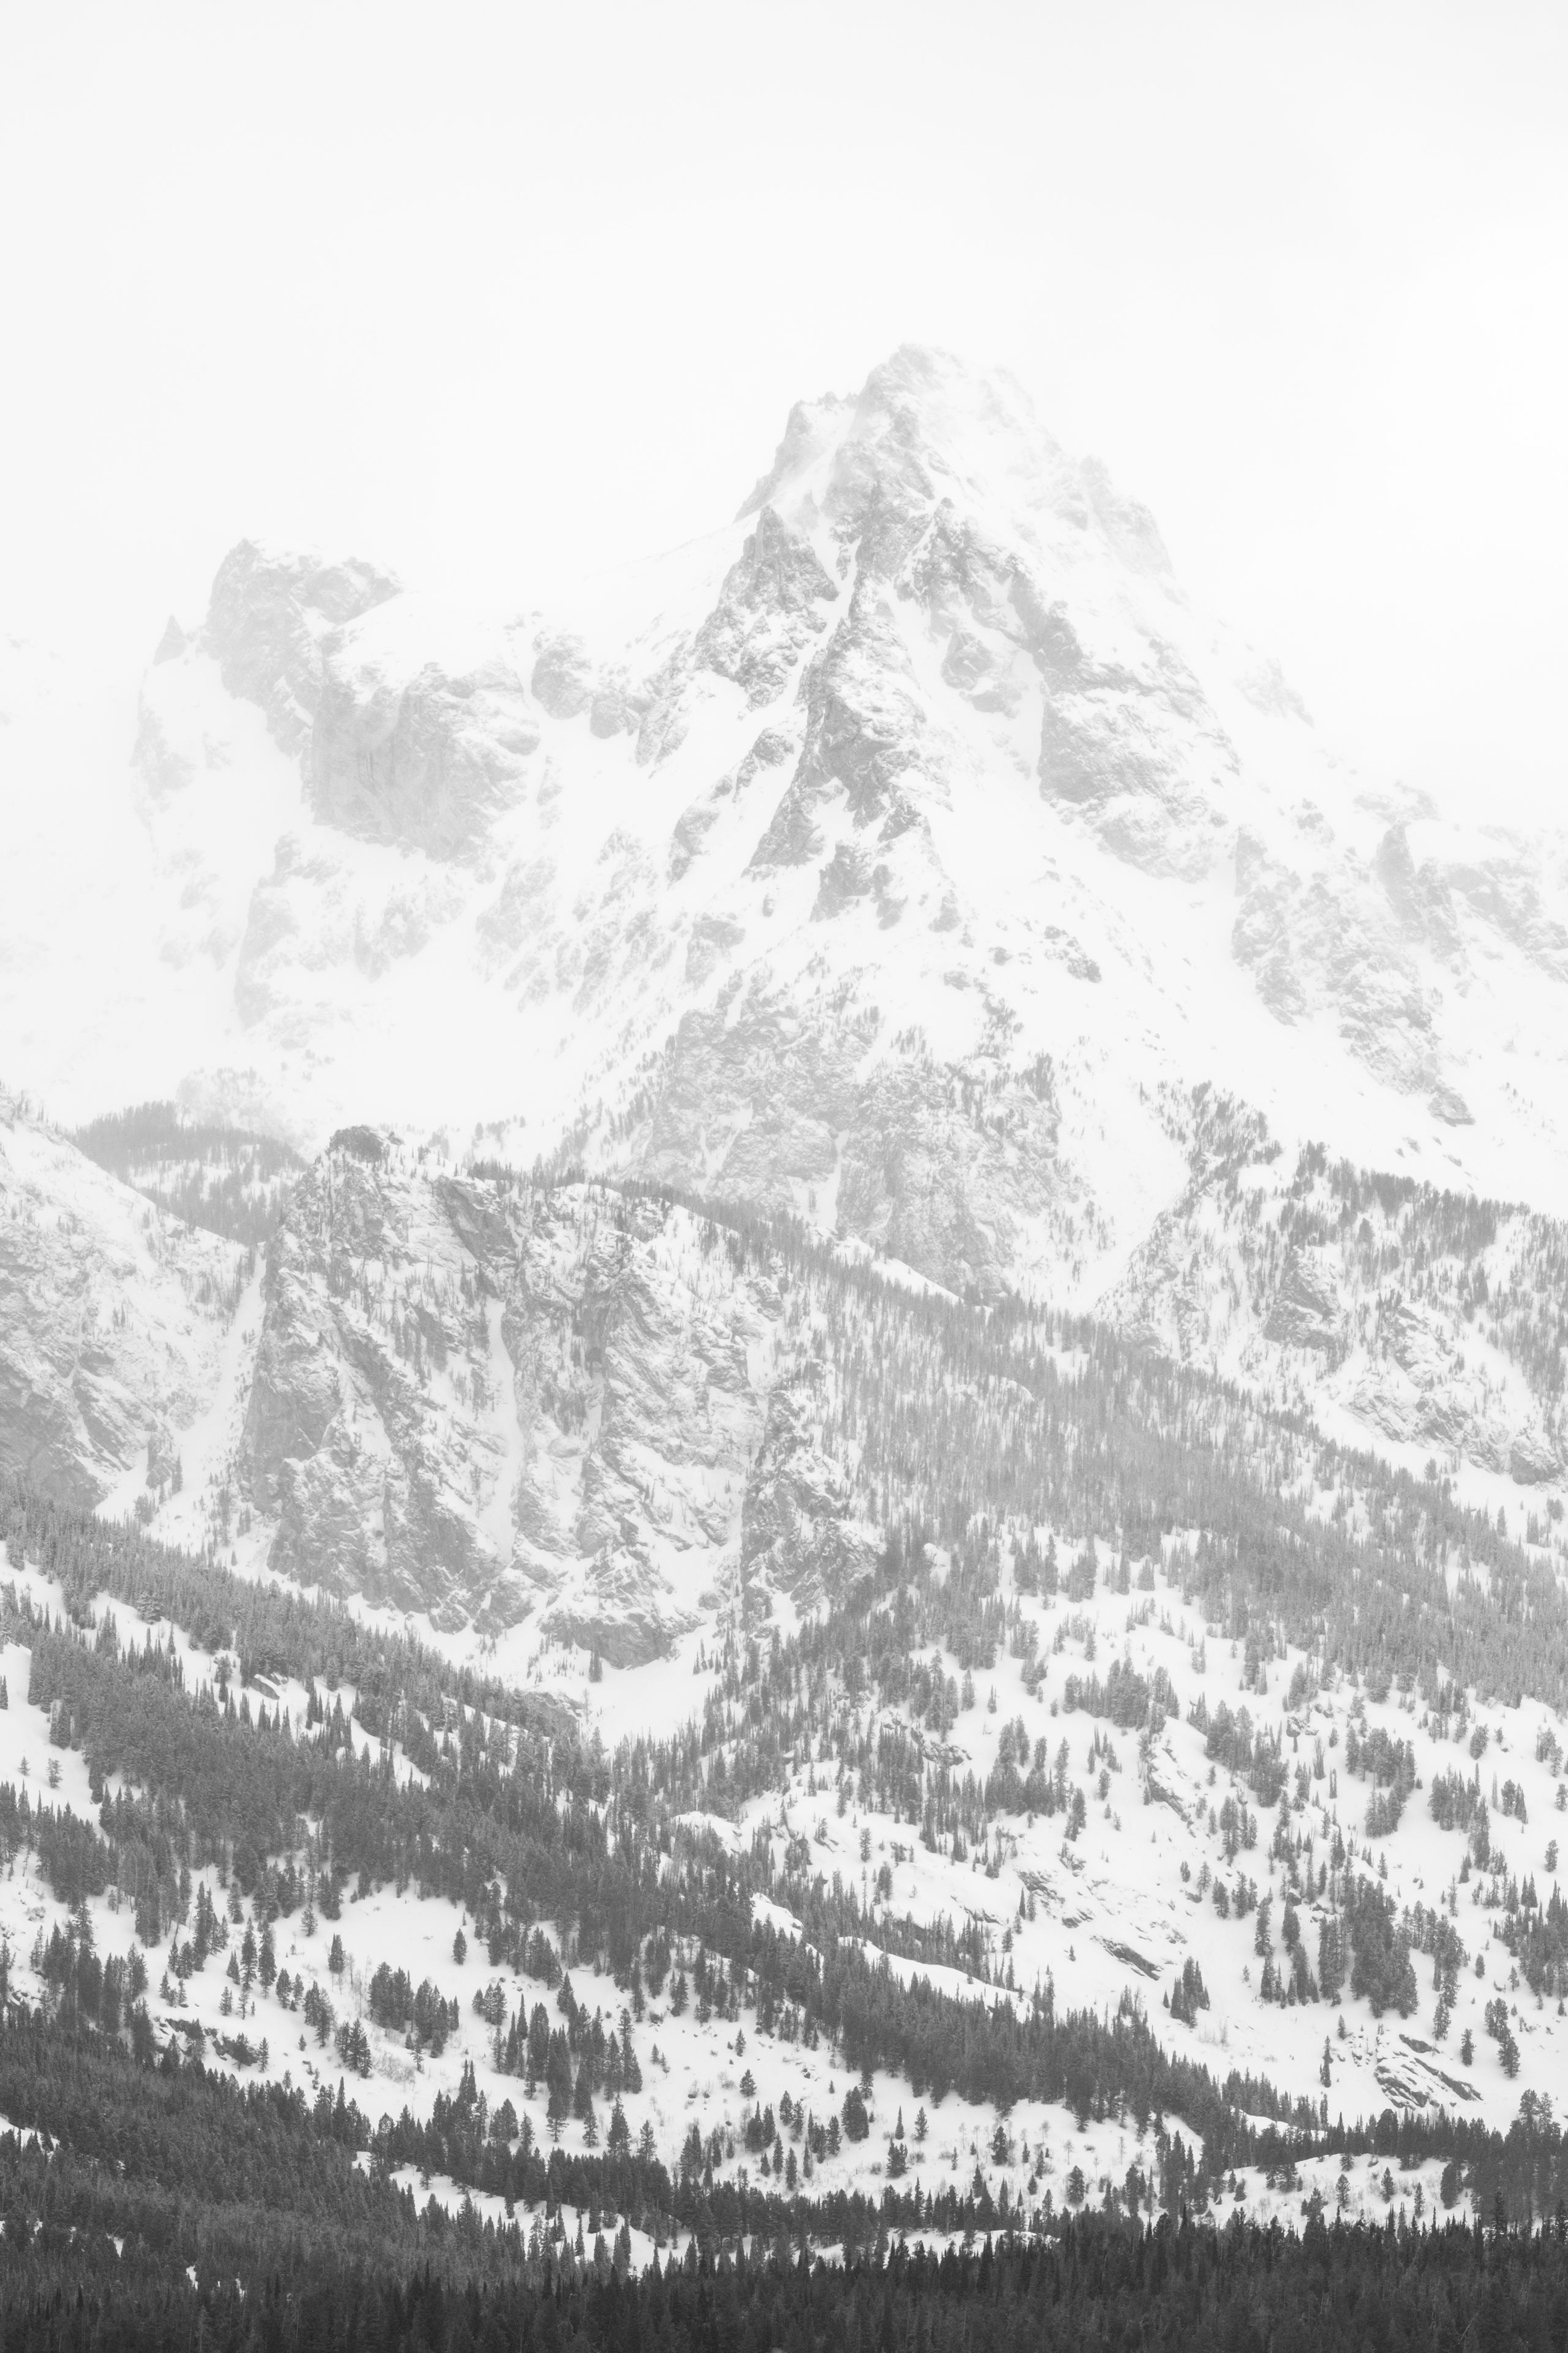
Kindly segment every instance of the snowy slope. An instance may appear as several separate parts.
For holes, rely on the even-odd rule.
[[[992,1835],[971,1853],[945,1834],[928,1841],[832,1764],[826,1736],[796,1761],[789,1787],[713,1822],[740,1843],[805,1844],[812,1871],[865,1886],[872,1923],[946,1919],[977,1936],[986,1974],[892,1959],[889,1967],[962,1998],[1020,2004],[1048,1979],[1058,2009],[1112,2009],[1124,1990],[1142,2004],[1160,2041],[1224,2076],[1235,2068],[1348,2122],[1393,2108],[1448,2111],[1505,2127],[1523,2081],[1555,2096],[1568,2076],[1568,2033],[1556,2009],[1530,1993],[1494,1933],[1497,1873],[1542,1876],[1564,1786],[1545,1713],[1472,1704],[1440,1717],[1394,1694],[1380,1702],[1338,1679],[1318,1690],[1310,1660],[1271,1659],[1264,1676],[1183,1608],[1174,1553],[1125,1597],[1108,1585],[1071,1603],[1009,1588],[1020,1639],[973,1683],[942,1736],[945,1762],[984,1787],[1017,1726],[1062,1759],[1068,1785],[1086,1797],[1081,1826],[994,1803]],[[544,2099],[504,2070],[475,1997],[499,1982],[508,2019],[549,1995],[539,1980],[488,1963],[465,1915],[450,1903],[384,1889],[345,1901],[341,1921],[279,1920],[276,1945],[293,2002],[258,1984],[242,1999],[221,1950],[179,1990],[153,1951],[149,2001],[158,2032],[246,2038],[254,2055],[240,2067],[313,2083],[339,2063],[299,2012],[308,1985],[366,2027],[372,2075],[361,2103],[424,2116],[470,2064],[493,2112],[505,2100],[545,2139]],[[897,2125],[910,2176],[929,2189],[983,2179],[1026,2214],[1065,2202],[1077,2167],[1094,2202],[1155,2156],[1149,2126],[1035,2102],[998,2111],[879,2073],[870,2084],[871,2137],[820,2158],[807,2178],[818,2191],[885,2182]],[[752,2107],[790,2100],[820,2123],[837,2114],[851,2078],[826,2046],[814,2049],[742,2010],[737,2021],[672,2004],[667,1987],[635,2026],[644,2088],[624,2098],[634,2139],[646,2120],[672,2170],[690,2124],[720,2141],[719,2174],[758,2166],[742,2136]],[[1304,1892],[1321,1868],[1341,1887],[1346,1869],[1376,1878],[1397,1907],[1449,1913],[1462,1949],[1450,2021],[1436,2031],[1430,1961],[1417,1951],[1415,2008],[1373,2008],[1347,1985],[1333,2001],[1263,2000],[1263,1970],[1289,1968],[1281,1924],[1292,1895],[1312,1972],[1329,1905]],[[44,1715],[27,1704],[27,1651],[13,1642],[3,1659],[9,1704],[0,1718],[0,1780],[32,1784],[35,1799],[93,1811],[82,1757],[51,1745]],[[1258,1731],[1279,1735],[1293,1805],[1281,1849],[1279,1812],[1207,1757],[1203,1732],[1184,1720],[1199,1704],[1248,1709]],[[458,1997],[463,2022],[442,2053],[413,2052],[366,2010],[369,1977],[383,1960]],[[1465,1836],[1433,1821],[1425,1793],[1443,1769],[1510,1780],[1523,1796],[1513,1815],[1492,1806],[1497,1857],[1491,1876],[1471,1872]],[[1152,1742],[1084,1713],[1071,1688],[1115,1660],[1141,1675],[1169,1674],[1181,1710]],[[1411,1744],[1421,1779],[1396,1830],[1370,1837],[1363,1825],[1373,1783],[1347,1770],[1347,1743],[1380,1730]],[[19,1991],[37,1990],[36,1939],[63,1915],[30,1857],[0,1884],[0,1915]],[[622,1736],[669,1725],[661,1668],[614,1672],[584,1696]],[[1333,2207],[1340,2168],[1315,2158],[1289,2188],[1242,2174],[1239,2191],[1256,2211],[1296,2221],[1314,2188]],[[174,1641],[192,1695],[213,1682],[218,1662],[166,1620],[136,1629],[138,1641]],[[1359,2158],[1346,2178],[1349,2209],[1383,2216],[1385,2167]],[[113,1894],[88,1905],[100,1952],[126,1951],[132,1926]],[[1481,2012],[1500,1999],[1522,2052],[1518,2076],[1507,2073]],[[24,1562],[0,1560],[0,1572],[35,1604],[59,1610],[60,1592]],[[1207,2000],[1189,2022],[1166,2007],[1188,1962],[1199,1969]],[[584,1968],[575,1991],[614,2025],[625,1996]],[[316,1694],[344,1708],[355,1749],[377,1761],[383,1743],[358,1725],[353,1687]],[[1436,2203],[1436,2164],[1394,2176],[1395,2197]],[[303,1728],[309,1693],[287,1680],[258,1694]],[[787,1936],[802,1933],[785,1905],[758,1897],[756,1916]],[[1228,1836],[1221,1813],[1238,1806],[1252,1828]],[[228,1891],[211,1870],[200,1875],[223,1915]],[[345,1968],[327,1969],[332,1934],[341,1935]],[[570,1924],[552,1937],[571,1967]],[[240,1905],[227,1948],[237,1949],[247,1908]],[[964,1668],[950,1653],[939,1662],[957,1685]],[[710,1686],[701,1674],[685,1684],[695,1705]],[[1270,1902],[1270,1930],[1259,1940],[1259,1898]],[[469,1952],[459,1964],[453,1938],[466,1926]]]

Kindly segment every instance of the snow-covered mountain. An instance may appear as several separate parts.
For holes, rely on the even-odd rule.
[[[573,1220],[647,1220],[547,1187],[575,1169],[801,1221],[956,1293],[1073,1308],[1422,1468],[1431,1457],[1496,1503],[1563,1482],[1563,988],[1568,986],[1568,846],[1454,826],[1408,795],[1364,783],[1324,747],[1277,669],[1182,595],[1152,519],[1050,440],[1016,385],[905,349],[849,398],[804,404],[731,526],[532,613],[484,618],[438,609],[376,566],[240,545],[223,562],[200,626],[169,625],[142,685],[132,766],[117,784],[115,930],[122,984],[89,1021],[68,980],[104,875],[35,811],[27,930],[3,969],[14,1050],[35,1084],[177,1093],[188,1116],[321,1143],[368,1120],[375,1162],[334,1151],[301,1186],[234,1347],[192,1346],[177,1418],[221,1493],[253,1512],[295,1573],[500,1626],[548,1592],[552,1624],[633,1650],[656,1648],[736,1570],[742,1495],[775,1397],[778,1312],[742,1284],[710,1296],[679,1249],[658,1279],[623,1229],[614,1267]],[[74,1492],[107,1493],[146,1443],[137,1414],[89,1438],[61,1371],[48,1409],[75,1440]],[[700,1384],[711,1427],[649,1437],[636,1409],[692,1350],[746,1368]],[[607,1354],[606,1414],[540,1321],[626,1317],[637,1265],[636,1339]],[[13,646],[5,678],[22,746],[63,741],[59,668]],[[657,1506],[615,1500],[641,1453]],[[40,912],[68,880],[85,908],[50,928]],[[81,1189],[40,1129],[64,1207]],[[543,1192],[483,1172],[532,1167]]]
[[[1283,1142],[1554,1210],[1568,1206],[1560,1015],[1568,977],[1568,842],[1512,838],[1484,824],[1484,785],[1465,825],[1342,765],[1269,661],[1183,596],[1152,517],[1050,440],[1016,385],[905,349],[851,397],[803,404],[734,524],[528,612],[481,617],[438,608],[376,567],[240,544],[222,565],[200,626],[168,629],[142,686],[133,774],[117,792],[140,816],[139,938],[132,959],[119,1096],[153,1092],[317,1147],[335,1126],[364,1117],[462,1145],[484,1127],[519,1161],[563,1151],[593,1166],[795,1210],[956,1286],[1035,1284],[1089,1305],[1112,1282],[1185,1181],[1158,1103],[1206,1082],[1260,1110]],[[84,1115],[108,1107],[107,1050],[85,1052],[75,992],[60,978],[60,1018],[16,1008],[26,1060],[9,1073]],[[40,944],[6,981],[48,997],[48,950]]]
[[[130,764],[73,763],[69,684],[26,648],[0,648],[1,761],[40,784],[11,823],[17,921],[0,941],[5,1072],[80,1131],[0,1097],[0,1469],[268,1587],[330,1599],[335,1624],[416,1630],[454,1671],[498,1673],[628,1773],[621,1736],[658,1743],[661,1821],[637,1815],[656,1886],[719,1851],[752,1858],[759,1923],[801,1943],[823,1883],[902,1968],[963,1923],[948,1989],[1024,2008],[1037,1978],[1079,2009],[1166,1986],[1161,2043],[1268,2075],[1289,2100],[1510,2112],[1500,2003],[1551,2074],[1560,1957],[1540,1918],[1561,1779],[1568,1371],[1568,844],[1461,823],[1330,753],[1277,668],[1183,596],[1152,519],[1048,438],[1014,385],[906,349],[849,398],[805,403],[733,523],[667,556],[510,616],[446,611],[369,562],[238,545],[195,625],[170,624],[143,681]],[[408,1692],[347,1693],[268,1678],[268,1701],[417,1788],[468,1700],[416,1725]],[[663,2137],[689,2106],[721,2177],[744,2126],[724,2014],[668,2020],[645,2119]],[[1127,2174],[1120,2125],[1053,2111],[1020,2119],[1015,2200],[1075,2158]],[[437,1964],[467,1912],[418,1925],[372,1873],[343,1933],[352,1988],[392,1937]],[[874,2087],[878,2156],[825,2158],[827,2188],[867,2182],[923,2090],[897,2075]],[[160,1620],[195,1693],[246,1673],[238,1638]],[[808,2110],[832,2067],[757,2024],[757,2078]],[[57,1586],[16,1538],[6,1573],[112,1649],[105,1596]],[[7,1755],[63,1720],[21,1701],[36,1617],[12,1622]],[[1363,1941],[1403,1960],[1321,2001],[1358,1901]],[[1495,1848],[1449,1781],[1503,1747]],[[1410,1943],[1433,1957],[1443,2028],[1414,2022]],[[974,2117],[911,2160],[969,2178]],[[29,1877],[6,1897],[14,1950],[44,1911]],[[1498,2042],[1462,2060],[1438,2047],[1451,2020]],[[1354,1894],[1358,1845],[1399,1915]],[[495,2098],[502,2043],[468,2029]],[[1258,1925],[1267,1885],[1299,1933]]]
[[[473,1173],[530,1167],[544,1184],[574,1169],[801,1221],[963,1296],[1015,1293],[1107,1319],[1136,1342],[1223,1375],[1417,1467],[1436,1456],[1497,1500],[1562,1482],[1563,1430],[1562,991],[1568,982],[1568,849],[1469,828],[1360,780],[1320,744],[1298,698],[1246,643],[1181,594],[1152,520],[1046,435],[1017,388],[910,350],[875,372],[857,398],[803,405],[735,523],[679,551],[505,620],[443,612],[361,560],[331,563],[242,543],[224,561],[203,622],[169,625],[146,679],[121,820],[133,807],[139,886],[120,891],[113,935],[130,970],[89,1025],[49,955],[59,942],[75,971],[81,916],[9,969],[23,1062],[66,1088],[112,1054],[122,1099],[132,1073],[178,1095],[188,1116],[300,1139],[368,1122],[384,1160],[374,1180],[340,1154],[299,1196],[244,1356],[245,1445],[216,1472],[220,1493],[244,1491],[279,1546],[278,1558],[504,1624],[538,1581],[519,1503],[538,1340],[509,1302],[532,1295],[516,1193]],[[378,1270],[424,1238],[461,1388],[401,1335],[346,1340],[342,1253]],[[596,1560],[603,1588],[609,1525],[586,1496],[545,1581],[565,1625],[561,1561]],[[58,679],[13,649],[20,718],[47,736]],[[689,1620],[662,1570],[632,1579],[651,1616],[633,1647]],[[739,1493],[756,1433],[736,1423],[724,1492]],[[184,1399],[212,1430],[240,1410],[211,1394]],[[51,1017],[72,1032],[55,1057],[43,1036]]]

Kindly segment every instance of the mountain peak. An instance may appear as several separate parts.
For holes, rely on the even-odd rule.
[[[774,499],[781,487],[799,478],[828,448],[855,407],[854,401],[828,393],[814,400],[797,401],[792,408],[772,467],[759,480],[737,512],[735,521],[744,521]]]
[[[917,417],[928,440],[954,442],[975,431],[1026,439],[1041,435],[1030,396],[1008,371],[980,369],[942,347],[905,343],[870,372],[855,404],[857,427],[863,430],[899,417]]]
[[[979,369],[942,348],[907,343],[874,368],[853,397],[828,395],[794,406],[773,460],[740,511],[741,521],[771,503],[795,529],[809,529],[825,517],[841,539],[858,539],[869,520],[880,527],[897,514],[903,544],[944,501],[992,538],[1031,548],[1053,538],[1075,554],[1086,535],[1099,544],[1119,570],[1171,584],[1169,556],[1149,510],[1118,492],[1102,460],[1071,459],[1041,424],[1026,389],[1005,369]]]
[[[826,456],[850,440],[874,444],[888,436],[934,459],[938,475],[959,470],[965,452],[985,439],[1009,438],[1031,455],[1060,453],[1042,434],[1026,393],[1005,372],[981,372],[946,350],[908,343],[871,371],[858,393],[848,396],[828,394],[795,404],[771,468],[759,480],[738,514],[741,521],[803,481]]]

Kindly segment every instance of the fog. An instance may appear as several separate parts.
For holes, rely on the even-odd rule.
[[[765,463],[795,397],[853,385],[900,341],[931,341],[1017,373],[1054,431],[1154,509],[1184,582],[1277,652],[1320,721],[1359,760],[1495,812],[1556,814],[1564,774],[1555,689],[1568,610],[1563,575],[1568,70],[1560,8],[883,5],[708,6],[301,6],[11,11],[0,39],[0,176],[6,364],[0,379],[0,629],[53,645],[109,680],[132,674],[172,610],[196,617],[217,557],[242,533],[353,549],[483,598],[531,605],[560,577],[692,536],[731,512]]]

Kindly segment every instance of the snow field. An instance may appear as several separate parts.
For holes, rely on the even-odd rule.
[[[864,1888],[870,1915],[980,1920],[1001,1987],[954,1968],[889,1960],[900,1978],[925,1975],[944,1992],[1024,2006],[1037,1981],[1051,1980],[1058,2010],[1113,2009],[1126,1987],[1167,2049],[1194,2057],[1221,2080],[1235,2066],[1319,2107],[1323,2042],[1330,2042],[1329,2116],[1352,2123],[1438,2089],[1424,2057],[1477,2092],[1458,2112],[1506,2128],[1523,2082],[1560,2102],[1568,2093],[1568,2026],[1519,1982],[1479,1903],[1479,1874],[1460,1888],[1456,1925],[1469,1951],[1446,2046],[1432,2047],[1430,1965],[1417,1954],[1418,2012],[1373,2020],[1363,2000],[1282,2007],[1258,2001],[1254,1915],[1222,1921],[1200,1884],[1244,1868],[1273,1899],[1277,1956],[1284,1881],[1267,1851],[1274,1816],[1258,1808],[1258,1843],[1228,1866],[1206,1818],[1230,1788],[1185,1721],[1167,1721],[1152,1757],[1163,1798],[1146,1804],[1139,1788],[1137,1736],[1062,1707],[1066,1674],[1101,1672],[1118,1656],[1146,1674],[1163,1664],[1183,1704],[1247,1705],[1260,1726],[1284,1725],[1288,1765],[1311,1764],[1320,1736],[1330,1770],[1297,1821],[1325,1857],[1336,1827],[1360,1848],[1369,1784],[1343,1770],[1352,1693],[1342,1683],[1287,1712],[1282,1702],[1298,1658],[1268,1661],[1268,1693],[1245,1689],[1229,1641],[1192,1617],[1162,1565],[1153,1592],[1020,1603],[1037,1623],[1047,1677],[1032,1694],[1017,1658],[1000,1656],[946,1736],[950,1761],[984,1783],[1004,1726],[1021,1716],[1029,1737],[1068,1742],[1070,1776],[1090,1800],[1079,1837],[1064,1840],[1061,1816],[1010,1820],[964,1863],[924,1849],[918,1832],[847,1794],[842,1815],[826,1760],[801,1759],[788,1791],[727,1817],[695,1818],[738,1845],[762,1825],[809,1839],[816,1868]],[[455,2093],[468,2063],[492,2108],[507,2098],[549,2149],[543,2103],[494,2066],[489,2030],[470,2008],[475,1990],[501,1976],[509,2011],[553,1999],[529,1979],[490,1968],[458,1907],[385,1887],[342,1904],[343,1978],[328,1973],[329,1925],[306,1938],[300,1914],[275,1927],[279,1968],[322,1989],[341,2018],[362,2012],[367,1981],[382,1960],[458,2000],[461,2024],[439,2056],[411,2052],[364,2017],[374,2072],[352,2089],[367,2114],[428,2113],[437,2092]],[[1023,2103],[1002,2119],[990,2105],[916,2098],[907,2083],[879,2073],[869,2086],[870,2138],[816,2165],[812,2190],[885,2186],[889,2135],[901,2110],[910,2183],[967,2189],[977,2165],[994,2197],[1027,2211],[1049,2189],[1058,2210],[1076,2165],[1091,2204],[1151,2152],[1128,2120],[1082,2124],[1060,2107]],[[621,2097],[635,2141],[646,2119],[672,2169],[689,2126],[722,2137],[721,2177],[757,2168],[742,2137],[751,2108],[790,2099],[824,2123],[840,2109],[850,2078],[832,2054],[742,2027],[669,2013],[668,1989],[634,2030],[645,2089]],[[1426,1799],[1438,1770],[1472,1771],[1468,1746],[1435,1738],[1415,1705],[1364,1701],[1365,1725],[1414,1743],[1421,1781],[1395,1833],[1369,1842],[1386,1857],[1393,1900],[1435,1905],[1456,1874],[1465,1843],[1431,1820]],[[249,2015],[222,2016],[223,1954],[190,1979],[183,2006],[156,1998],[161,1957],[151,1956],[150,2005],[161,2039],[183,2018],[217,2033],[268,2039],[268,2073],[312,2088],[342,2073],[335,2055],[258,1986]],[[1483,1788],[1495,1768],[1525,1790],[1528,1824],[1491,1809],[1492,1832],[1513,1873],[1544,1882],[1544,1848],[1557,1829],[1557,1775],[1533,1753],[1546,1711],[1472,1705],[1468,1728],[1486,1727]],[[13,1642],[3,1656],[10,1704],[0,1716],[0,1775],[44,1799],[93,1813],[83,1757],[50,1747],[43,1712],[26,1704],[28,1651]],[[30,1958],[35,1936],[64,1914],[21,1858],[0,1890],[16,1990],[37,1995]],[[1300,2188],[1270,2187],[1256,2168],[1237,2176],[1248,2212],[1290,2221],[1314,2189],[1337,2207],[1339,2166],[1329,2158],[1302,2163]],[[1161,2003],[1189,1957],[1200,1965],[1212,2006],[1189,2027]],[[1524,2052],[1519,2082],[1506,2077],[1479,2011],[1500,1994]],[[125,1950],[132,1923],[114,1891],[88,1906],[100,1952]],[[1385,2212],[1384,2166],[1355,2158],[1349,2178],[1351,2211]],[[212,1680],[216,1662],[166,1623],[150,1630],[179,1650],[189,1688]],[[617,2021],[624,1998],[610,1980],[574,1970],[578,2001]],[[658,1678],[647,1670],[608,1679],[622,1729]],[[1435,2211],[1437,2167],[1394,2174],[1395,2211],[1421,2182],[1426,2212]],[[0,1567],[37,1604],[59,1611],[63,1596],[35,1570]],[[1089,1745],[1107,1739],[1117,1760],[1105,1799],[1087,1773]],[[265,1699],[301,1725],[308,1694],[286,1683]],[[755,1915],[793,1935],[800,1924],[784,1906],[759,1898]],[[683,1714],[712,1678],[679,1676]],[[1315,1908],[1301,1902],[1302,1936],[1316,1962]],[[884,1862],[892,1872],[891,1899],[877,1902],[871,1882]],[[991,2151],[999,2121],[1016,2154],[1000,2164]],[[1476,2039],[1473,2063],[1460,2066],[1458,2042],[1468,2025]],[[353,1726],[355,1747],[378,1758],[382,1745]],[[471,1933],[463,1967],[451,1955],[458,1926]],[[583,2126],[565,2124],[562,2145],[578,2146]],[[226,1894],[204,1873],[220,1913]]]

